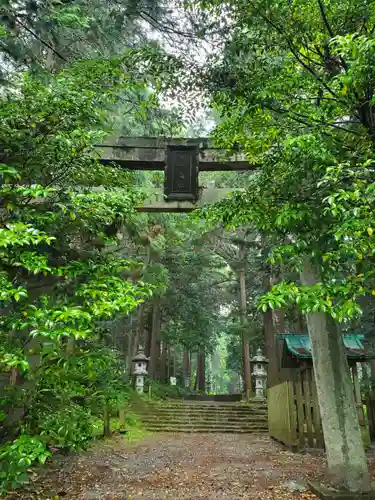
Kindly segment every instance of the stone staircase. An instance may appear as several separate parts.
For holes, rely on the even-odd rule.
[[[268,433],[267,408],[265,403],[258,402],[242,403],[229,403],[186,401],[174,401],[152,402],[138,406],[134,410],[147,430],[154,432],[183,432],[206,433]]]

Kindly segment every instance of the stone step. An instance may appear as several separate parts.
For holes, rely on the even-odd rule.
[[[203,403],[190,403],[186,404],[182,403],[173,403],[166,401],[162,403],[158,402],[151,402],[145,403],[139,403],[144,406],[146,405],[151,407],[160,408],[166,408],[170,407],[177,408],[189,408],[210,409],[214,408],[219,409],[235,409],[247,411],[253,409],[267,409],[267,405],[263,404],[259,405],[244,404],[240,404],[234,403],[230,404],[210,403],[211,404]],[[137,402],[133,404],[138,404]]]
[[[148,425],[163,426],[195,427],[234,427],[238,428],[243,427],[243,428],[250,427],[252,428],[257,427],[261,428],[268,427],[268,422],[249,422],[245,424],[236,422],[218,422],[196,421],[189,421],[183,422],[156,420],[152,420],[146,421],[142,420],[142,423],[147,426]]]
[[[229,420],[227,419],[243,422],[255,420],[267,420],[268,418],[267,414],[260,415],[252,414],[246,415],[224,414],[215,414],[213,413],[209,414],[195,413],[197,414],[181,413],[163,413],[141,412],[137,412],[138,416],[145,419],[150,418],[169,419],[184,419],[193,420],[199,418],[205,420]]]
[[[225,427],[198,427],[184,428],[173,426],[165,426],[161,427],[153,426],[147,426],[145,429],[151,432],[164,432],[187,433],[216,433],[247,434],[255,433],[258,434],[264,434],[268,433],[268,428],[252,428],[236,427],[231,428]]]
[[[201,402],[193,401],[189,402],[181,401],[167,401],[162,403],[158,402],[151,402],[132,406],[146,429],[155,432],[176,432],[223,433],[264,433],[268,432],[267,406],[263,403],[255,402],[253,404],[233,403]]]
[[[220,425],[213,426],[200,424],[192,425],[177,425],[172,423],[156,424],[150,424],[152,423],[144,425],[147,430],[160,430],[172,428],[174,429],[178,429],[183,432],[196,429],[205,430],[208,432],[226,429],[225,430],[239,431],[239,430],[251,432],[265,431],[266,433],[268,430],[268,426],[229,426],[224,424]]]
[[[244,414],[248,414],[261,413],[259,414],[267,413],[267,408],[248,408],[244,409],[236,408],[210,408],[178,407],[167,406],[163,407],[156,407],[152,405],[147,406],[132,406],[139,410],[146,410],[156,412],[185,412],[192,413],[196,412],[209,413],[227,413]]]
[[[221,423],[235,423],[239,425],[245,425],[248,423],[266,422],[269,420],[266,418],[251,417],[243,418],[239,419],[232,416],[218,418],[214,416],[211,416],[207,418],[200,416],[196,416],[192,418],[188,416],[184,415],[178,416],[179,417],[173,416],[151,415],[139,415],[140,419],[144,422],[165,421],[182,422],[180,423],[189,422],[196,422]]]
[[[256,412],[252,412],[220,411],[202,411],[194,410],[196,411],[168,409],[158,410],[150,408],[132,408],[136,413],[143,414],[152,414],[165,415],[187,415],[191,416],[200,415],[208,416],[213,415],[226,416],[231,415],[240,418],[246,418],[252,416],[258,417],[263,417],[268,415],[268,411]]]

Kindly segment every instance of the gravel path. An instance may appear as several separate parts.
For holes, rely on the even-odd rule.
[[[324,472],[323,456],[306,454],[293,454],[264,436],[251,435],[209,434],[156,434],[136,444],[130,444],[124,439],[119,437],[100,443],[88,452],[60,459],[54,462],[53,467],[33,483],[27,492],[23,491],[8,498],[36,499],[97,500],[150,500],[154,499],[185,500],[209,500],[274,499],[317,498],[308,493],[290,492],[296,484],[303,485],[306,477],[320,477]]]

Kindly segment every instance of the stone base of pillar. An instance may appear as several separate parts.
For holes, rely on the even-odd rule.
[[[312,481],[308,481],[308,485],[313,494],[315,494],[319,498],[325,500],[375,500],[375,490],[367,493],[353,493],[346,491],[340,491],[334,490],[318,482]]]

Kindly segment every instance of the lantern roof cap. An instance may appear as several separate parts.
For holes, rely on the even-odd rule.
[[[144,354],[144,350],[143,347],[140,346],[139,345],[137,354],[132,358],[132,362],[148,362],[150,358],[149,358]]]
[[[251,362],[258,363],[267,363],[269,362],[263,354],[261,348],[258,348],[256,352],[256,354],[251,360]]]

